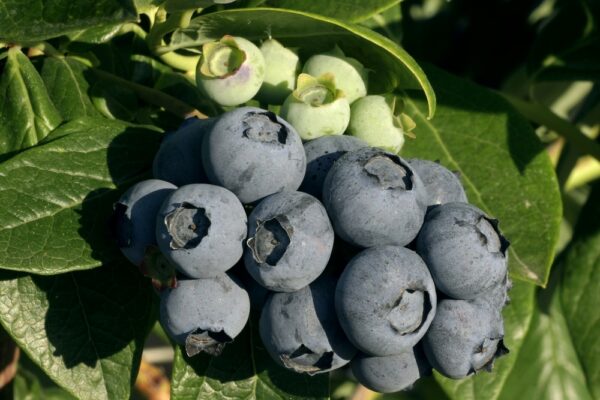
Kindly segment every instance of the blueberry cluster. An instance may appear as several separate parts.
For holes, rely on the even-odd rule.
[[[403,390],[434,368],[448,377],[461,378],[492,366],[494,359],[505,352],[501,311],[507,301],[507,242],[500,233],[497,222],[469,203],[458,177],[438,163],[418,159],[406,160],[385,148],[371,146],[357,136],[322,129],[318,135],[297,132],[307,127],[308,117],[295,119],[293,110],[312,106],[296,96],[331,102],[366,99],[365,108],[352,114],[365,116],[354,125],[358,131],[368,130],[375,96],[368,96],[359,68],[336,51],[310,57],[303,68],[316,76],[301,74],[295,90],[292,78],[297,68],[297,56],[273,40],[266,41],[259,52],[244,38],[227,37],[205,46],[198,68],[199,84],[220,103],[238,104],[231,96],[262,96],[284,102],[279,115],[262,108],[243,106],[206,120],[189,119],[177,131],[167,134],[153,162],[153,178],[134,185],[115,204],[116,239],[123,253],[161,288],[160,322],[168,334],[192,356],[200,352],[216,355],[242,331],[250,316],[251,303],[260,314],[259,331],[265,348],[277,363],[298,373],[319,374],[350,364],[358,381],[379,393]],[[334,89],[331,70],[359,80],[340,81],[344,89]],[[289,67],[282,72],[268,69],[270,57],[276,57]],[[236,94],[225,89],[242,81],[254,88]],[[260,84],[253,81],[251,58],[262,66]],[[322,122],[337,124],[335,119],[322,118]]]

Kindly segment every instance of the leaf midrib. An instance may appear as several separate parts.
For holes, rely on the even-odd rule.
[[[18,58],[21,50],[14,50],[20,52],[11,54],[9,61],[12,61],[12,67],[9,73],[9,77],[16,77],[16,83],[21,86],[21,91],[26,94],[26,99],[21,99],[21,104],[25,103],[25,111],[28,127],[25,131],[25,135],[21,138],[20,149],[27,147],[25,144],[28,138],[33,145],[36,144],[39,139],[35,131],[36,130],[35,123],[35,114],[31,100],[31,95],[23,77],[20,71]]]
[[[67,60],[67,59],[59,57],[57,57],[57,60],[64,65],[70,76],[77,92],[80,102],[81,107],[86,110],[86,104],[85,99],[78,80],[77,79],[71,66]],[[78,61],[73,61],[76,62]]]

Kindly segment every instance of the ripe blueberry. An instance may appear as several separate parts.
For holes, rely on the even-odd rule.
[[[451,202],[460,202],[467,203],[467,198],[462,185],[457,175],[438,163],[432,161],[420,159],[409,159],[408,162],[420,177],[425,186],[428,197],[428,206],[443,204]]]
[[[125,257],[138,267],[142,265],[148,247],[156,244],[154,229],[156,216],[164,199],[177,188],[173,184],[157,179],[150,179],[138,183],[125,192],[114,206],[113,220],[117,243]]]
[[[181,186],[194,183],[206,183],[208,180],[201,161],[202,147],[203,136],[210,128],[215,119],[196,119],[194,118],[176,131],[166,135],[154,159],[153,166],[153,177],[164,180],[172,183],[177,186]]]
[[[460,379],[483,369],[492,370],[494,359],[508,352],[503,343],[503,333],[502,319],[499,312],[479,303],[470,301],[445,299],[439,302],[436,315],[423,340],[424,349],[428,360],[434,368],[444,375],[456,379]]]
[[[254,279],[269,290],[287,292],[298,290],[314,281],[324,270],[331,254],[334,240],[334,233],[325,209],[317,199],[305,193],[299,192],[281,192],[270,196],[259,203],[249,216],[247,245],[244,254],[244,259],[247,270]]]
[[[493,287],[500,284],[506,277],[507,271],[507,250],[509,243],[498,230],[497,221],[486,216],[481,210],[470,204],[454,202],[443,204],[432,209],[428,213],[417,241],[417,251],[426,262],[431,272],[437,288],[449,296],[456,299],[473,299]]]
[[[241,258],[243,250],[242,245],[247,230],[245,209],[233,193],[221,187],[205,184],[193,184],[180,187],[165,199],[156,217],[156,238],[160,249],[167,259],[182,273],[191,278],[208,278],[216,276],[232,267]]]
[[[221,115],[204,138],[202,160],[207,174],[211,182],[224,187],[236,194],[242,203],[252,203],[274,193],[284,190],[295,190],[300,186],[306,170],[306,157],[300,138],[292,126],[271,112],[253,107],[241,107]]]
[[[425,334],[436,312],[436,294],[434,285],[426,265],[416,253],[406,248],[397,246],[381,246],[366,249],[352,259],[342,274],[338,282],[335,299],[338,316],[341,325],[351,342],[362,351],[368,354],[380,356],[399,354],[412,348]]]
[[[179,344],[184,345],[189,357],[203,351],[212,355],[219,355],[226,344],[232,341],[243,329],[249,317],[250,309],[250,301],[247,293],[241,285],[226,274],[219,274],[213,278],[185,280],[179,280],[176,288],[166,290],[161,293],[160,316],[161,324],[170,337]]]
[[[333,165],[335,161],[347,152],[369,146],[365,142],[357,138],[346,135],[336,135],[332,136],[325,136],[308,142],[303,145],[306,153],[307,167],[305,176],[299,190],[310,194],[321,199],[323,183],[327,174]]]
[[[356,246],[367,247],[386,244],[403,246],[409,243],[416,237],[423,222],[426,209],[426,193],[420,179],[407,162],[397,156],[376,148],[362,148],[345,154],[337,160],[327,175],[323,185],[323,201],[331,219],[336,233],[343,239]]]
[[[338,368],[348,363],[355,354],[356,350],[345,336],[336,318],[334,303],[335,280],[320,278],[309,286],[293,293],[274,293],[268,298],[261,315],[260,322],[260,335],[264,345],[271,356],[277,363],[297,372],[311,375],[327,372]]]

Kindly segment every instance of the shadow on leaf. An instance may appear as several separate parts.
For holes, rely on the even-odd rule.
[[[156,313],[155,298],[150,283],[139,274],[135,267],[120,263],[113,263],[91,270],[64,274],[51,277],[32,276],[31,279],[39,291],[45,294],[48,305],[45,321],[45,331],[53,356],[60,357],[67,368],[73,368],[83,364],[91,368],[102,368],[98,363],[120,363],[130,368],[132,357],[134,362],[130,371],[132,383],[137,373],[137,367],[147,333],[154,322]]]

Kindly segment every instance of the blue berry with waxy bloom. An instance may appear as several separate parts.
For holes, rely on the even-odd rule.
[[[326,74],[316,77],[305,74],[299,74],[296,90],[288,96],[281,108],[280,115],[296,129],[303,140],[310,140],[329,135],[342,135],[347,128],[350,118],[350,107],[348,101],[337,87],[331,74]]]
[[[202,47],[202,54],[197,66],[196,75],[196,81],[199,88],[210,98],[219,104],[225,106],[235,106],[251,100],[257,93],[262,85],[265,73],[265,62],[261,51],[251,42],[243,38],[226,35],[218,41],[205,43]]]
[[[283,119],[269,111],[253,107],[241,107],[221,115],[204,138],[202,161],[210,181],[231,190],[244,204],[254,202],[274,193],[286,190],[296,190],[300,186],[306,170],[306,157],[301,140],[294,128]]]
[[[185,346],[186,353],[191,356],[204,352],[214,356],[219,355],[226,344],[232,342],[237,335],[242,331],[248,320],[250,311],[250,301],[247,293],[238,281],[225,274],[219,274],[213,278],[201,279],[179,280],[176,288],[164,290],[161,294],[160,311],[160,323],[170,337],[177,343]]]
[[[351,116],[348,128],[348,133],[367,142],[370,146],[382,148],[393,153],[398,153],[403,147],[405,140],[405,135],[413,135],[409,132],[415,127],[414,121],[407,115],[402,112],[403,107],[403,103],[394,96],[369,95],[361,98],[354,102],[351,107]]]
[[[305,62],[302,72],[317,77],[326,74],[332,74],[338,89],[342,91],[350,104],[367,94],[368,78],[367,70],[364,67],[358,60],[346,56],[340,48],[336,46],[330,52],[314,55]]]
[[[336,233],[343,239],[356,246],[365,247],[390,244],[404,246],[411,242],[417,235],[422,225],[426,210],[427,195],[422,182],[407,162],[395,155],[380,149],[370,148],[363,148],[347,153],[337,160],[327,175],[323,185],[323,201],[331,219]]]
[[[345,365],[353,358],[357,351],[346,337],[339,324],[336,316],[334,303],[335,281],[329,278],[320,278],[310,285],[291,293],[273,293],[268,299],[262,311],[260,321],[260,336],[265,347],[273,359],[279,364],[298,373],[305,373],[312,375],[323,373],[339,368]]]
[[[156,216],[165,198],[175,190],[176,186],[166,181],[155,179],[151,179],[137,183],[126,191],[115,204],[112,222],[114,233],[119,247],[127,259],[139,268],[144,261],[148,248],[157,244],[154,231]]]
[[[160,249],[166,258],[184,275],[194,278],[210,278],[224,272],[236,264],[243,254],[243,243],[247,230],[245,209],[234,194],[224,188],[207,184],[192,184],[181,187],[169,195],[164,201],[156,217],[156,238]]]
[[[271,38],[263,42],[260,48],[265,60],[265,76],[262,85],[256,98],[263,103],[270,104],[282,104],[295,88],[296,82],[296,78],[299,68],[299,59],[296,53],[285,47],[276,40]]]
[[[445,299],[439,302],[436,315],[423,340],[424,349],[428,360],[435,369],[446,376],[455,379],[460,379],[484,369],[490,371],[496,358],[508,352],[503,342],[504,333],[501,315],[486,304],[473,301]]]
[[[428,212],[417,241],[417,251],[428,265],[438,289],[454,299],[474,299],[504,281],[507,273],[507,252],[509,243],[499,231],[497,221],[489,217],[475,206],[464,203],[454,202],[436,206]]]
[[[432,278],[423,260],[414,251],[398,246],[379,246],[364,250],[353,258],[346,267],[338,281],[335,298],[337,314],[341,325],[351,342],[364,353],[379,356],[385,356],[399,354],[409,350],[424,336],[436,313],[436,293]]]
[[[440,164],[432,161],[420,159],[409,159],[408,162],[415,170],[424,184],[428,195],[428,206],[443,204],[451,202],[460,202],[467,203],[467,198],[463,187],[458,176]]]
[[[506,306],[510,303],[509,291],[511,290],[512,286],[512,281],[508,277],[508,273],[502,282],[483,292],[477,297],[472,301],[488,304],[491,308],[500,312]]]
[[[316,198],[305,193],[300,192],[284,191],[270,196],[259,203],[249,216],[247,245],[244,254],[244,261],[249,274],[260,284],[270,290],[285,292],[296,291],[308,285],[322,273],[328,262],[333,247],[334,232],[324,207]]]
[[[307,161],[307,167],[305,176],[299,190],[310,194],[321,199],[323,183],[327,174],[336,160],[346,153],[364,147],[368,147],[368,144],[360,139],[346,135],[336,135],[332,136],[325,136],[308,142],[304,144]]]
[[[352,373],[361,384],[371,390],[381,393],[391,393],[400,391],[410,388],[420,377],[431,375],[432,369],[427,360],[419,344],[401,354],[381,357],[367,355],[363,353],[359,354],[351,362]]]
[[[176,131],[166,134],[154,159],[153,164],[153,177],[164,180],[179,186],[195,183],[206,183],[208,180],[201,160],[203,136],[211,127],[216,119],[200,119],[190,118],[183,126]]]

